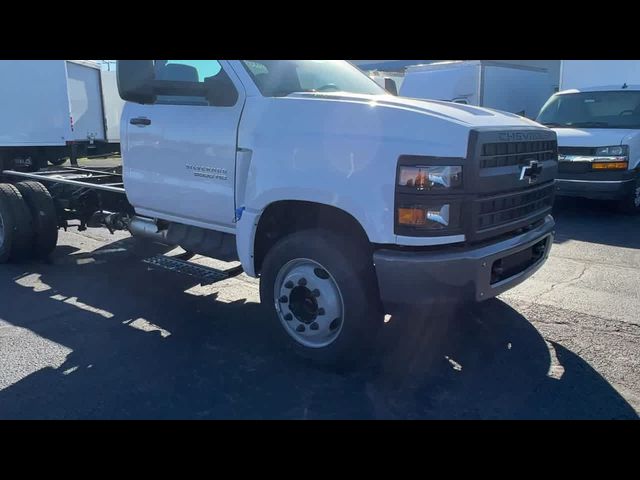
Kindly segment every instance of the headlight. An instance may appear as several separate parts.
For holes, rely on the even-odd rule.
[[[455,204],[441,204],[439,205],[422,205],[402,206],[398,208],[397,216],[398,220],[398,225],[402,227],[411,227],[429,230],[438,230],[456,228],[459,226],[459,218],[460,214],[459,205]]]
[[[596,154],[592,161],[592,170],[626,170],[628,167],[628,146],[625,145],[621,146],[600,147],[596,149]]]
[[[402,166],[399,168],[398,185],[404,187],[409,187],[419,191],[438,190],[456,188],[462,184],[462,166]]]
[[[628,167],[628,145],[616,146],[598,147],[594,149],[592,155],[583,155],[559,154],[558,158],[560,162],[582,162],[591,164],[591,169],[600,171],[605,170],[626,170]]]
[[[596,149],[595,157],[612,157],[623,156],[627,154],[627,146],[611,146],[607,147],[600,147]]]

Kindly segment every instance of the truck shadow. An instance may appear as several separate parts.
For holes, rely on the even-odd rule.
[[[557,223],[555,243],[562,243],[569,240],[576,240],[593,243],[630,248],[640,248],[640,217],[622,213],[618,211],[614,202],[602,201],[578,198],[556,197],[553,214]]]
[[[548,345],[526,318],[499,300],[488,302],[481,308],[427,312],[391,319],[380,338],[380,358],[375,366],[342,375],[313,367],[280,349],[272,337],[277,333],[266,321],[256,301],[255,286],[248,283],[224,284],[203,295],[190,278],[166,271],[149,271],[135,250],[122,249],[131,240],[122,240],[89,254],[61,248],[53,259],[54,266],[43,263],[3,266],[0,272],[4,298],[0,303],[0,319],[15,327],[11,342],[29,352],[32,373],[6,373],[0,379],[8,385],[0,391],[0,419],[41,418],[331,419],[526,418],[638,418],[634,410],[608,382],[579,357],[558,344]],[[33,352],[25,342],[35,334],[48,345],[60,345],[72,350],[57,368],[51,367],[47,347]],[[226,288],[246,289],[246,299],[228,303],[221,298]],[[551,365],[553,351],[558,365]]]

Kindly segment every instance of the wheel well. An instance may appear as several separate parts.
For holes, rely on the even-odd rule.
[[[269,205],[262,214],[257,229],[254,244],[254,264],[256,273],[260,272],[265,256],[272,246],[282,238],[297,231],[314,228],[325,228],[341,234],[360,245],[366,251],[372,251],[371,245],[365,232],[361,225],[353,216],[341,209],[323,204],[301,201],[280,201]]]

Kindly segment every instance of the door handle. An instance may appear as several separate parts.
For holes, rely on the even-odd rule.
[[[147,126],[151,125],[151,120],[147,118],[141,117],[137,117],[139,118],[134,118],[130,120],[130,124],[132,125],[141,126]]]

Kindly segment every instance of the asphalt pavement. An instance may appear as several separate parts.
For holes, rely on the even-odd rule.
[[[154,253],[125,234],[112,235],[103,230],[61,232],[58,249],[50,261],[0,266],[0,419],[176,419],[543,419],[638,419],[640,402],[640,218],[615,213],[607,203],[577,200],[557,203],[557,236],[549,261],[536,275],[512,291],[478,306],[421,311],[391,319],[382,332],[378,362],[359,371],[339,374],[315,367],[282,350],[260,308],[256,281],[243,276],[205,287],[183,274],[153,268],[141,261]],[[195,262],[206,263],[210,260],[198,257]]]

